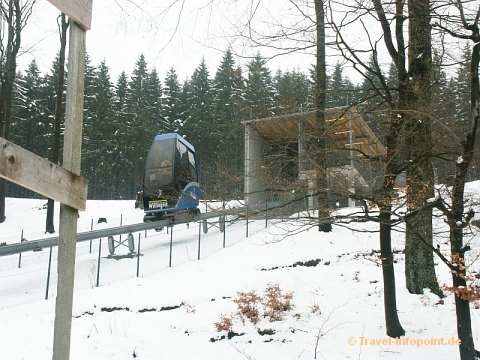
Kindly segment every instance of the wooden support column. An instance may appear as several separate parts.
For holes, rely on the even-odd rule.
[[[58,276],[55,315],[55,322],[53,348],[53,360],[68,360],[70,353],[70,344],[73,298],[75,261],[78,210],[61,203],[60,210],[60,219],[58,253]],[[74,21],[70,20],[69,29],[69,53],[65,129],[63,153],[63,167],[75,174],[80,174],[83,112],[85,53],[85,30]]]

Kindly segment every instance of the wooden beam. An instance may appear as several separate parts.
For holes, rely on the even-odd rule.
[[[70,345],[73,299],[77,229],[78,211],[64,203],[60,205],[60,218],[57,271],[58,277],[54,327],[53,360],[68,360],[70,355]],[[84,93],[85,48],[86,32],[74,21],[70,19],[69,32],[69,52],[66,107],[64,144],[63,151],[63,167],[79,175],[81,166],[81,153]]]
[[[87,197],[87,181],[84,177],[76,175],[49,161],[33,153],[26,150],[19,146],[0,137],[0,177],[47,197],[66,204],[72,207],[84,211]]]
[[[81,26],[84,30],[88,30],[91,28],[92,10],[92,0],[47,0],[56,7],[62,12],[66,14],[69,18],[73,20]]]

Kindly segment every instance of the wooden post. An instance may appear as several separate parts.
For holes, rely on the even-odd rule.
[[[60,210],[60,218],[58,252],[58,275],[54,330],[53,353],[53,360],[68,360],[70,353],[70,344],[75,264],[76,241],[78,210],[61,203]],[[63,167],[76,174],[80,175],[83,113],[85,53],[85,31],[75,22],[70,20],[69,29],[69,52],[65,128],[63,152]]]

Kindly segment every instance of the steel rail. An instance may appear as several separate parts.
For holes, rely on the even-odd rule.
[[[167,226],[173,226],[193,222],[198,222],[225,215],[234,215],[239,213],[246,207],[242,207],[214,212],[203,213],[192,219],[179,219],[173,221],[169,219],[151,222],[140,223],[116,227],[83,232],[77,234],[77,243],[112,236],[133,233],[141,231],[155,229]],[[0,246],[0,257],[5,256],[12,255],[29,251],[40,251],[44,248],[58,245],[59,237],[57,236],[18,243]]]

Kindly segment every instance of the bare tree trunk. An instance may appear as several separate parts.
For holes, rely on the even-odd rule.
[[[387,335],[394,338],[405,335],[405,332],[400,323],[398,316],[396,304],[396,286],[394,268],[394,262],[391,244],[391,206],[381,207],[379,216],[380,222],[380,240],[381,258],[384,289],[384,306],[386,329]]]
[[[452,202],[449,221],[450,231],[451,255],[453,259],[457,259],[457,264],[464,264],[463,226],[458,226],[464,222],[464,192],[467,173],[472,161],[478,127],[480,120],[480,81],[479,76],[480,54],[480,37],[477,24],[477,42],[472,51],[471,72],[471,103],[472,125],[471,129],[464,142],[462,161],[457,161],[455,179],[452,191]],[[472,333],[470,307],[468,299],[464,299],[455,293],[455,300],[457,320],[457,333],[461,343],[459,347],[461,360],[472,360],[480,358],[479,354],[475,349]],[[458,266],[459,270],[456,272],[452,272],[453,287],[457,288],[462,287],[466,287],[466,271],[464,266]]]
[[[315,6],[317,43],[315,97],[316,118],[318,129],[318,142],[315,144],[318,149],[316,159],[317,162],[315,167],[317,180],[318,196],[318,207],[319,231],[326,232],[330,232],[332,228],[330,216],[328,209],[328,195],[327,190],[328,186],[327,179],[327,155],[326,132],[327,128],[325,118],[326,94],[326,70],[325,47],[325,12],[323,0],[315,0]]]
[[[65,111],[64,108],[64,95],[63,97],[65,81],[65,63],[66,41],[68,24],[66,20],[66,16],[62,12],[61,16],[60,33],[60,48],[58,66],[58,74],[56,90],[56,98],[55,115],[53,137],[52,141],[51,156],[50,154],[51,161],[57,164],[59,163],[60,142],[61,132],[60,134],[62,120],[63,120]],[[54,199],[48,199],[46,223],[46,233],[55,233],[54,222]]]
[[[394,194],[394,187],[396,175],[398,174],[398,165],[400,161],[399,144],[398,138],[403,121],[394,114],[391,114],[389,128],[386,138],[386,148],[387,152],[385,162],[385,170],[382,187],[380,191],[381,197],[379,206],[380,210],[379,218],[380,222],[380,241],[381,259],[384,289],[384,306],[386,329],[387,335],[391,337],[399,337],[405,335],[405,331],[402,327],[398,317],[396,302],[396,285],[394,269],[394,261],[391,243],[391,231],[392,233],[391,218],[392,201]],[[402,91],[399,96],[402,96]]]
[[[21,32],[31,12],[32,3],[27,3],[26,7],[22,7],[20,0],[11,0],[0,4],[1,9],[0,16],[5,23],[7,30],[6,37],[0,39],[3,43],[0,49],[0,57],[2,62],[0,68],[0,137],[8,138],[12,109],[12,101],[14,86],[16,75],[16,60],[21,42]],[[5,207],[6,185],[5,181],[0,179],[0,223],[4,222],[6,218],[5,213]]]
[[[430,10],[430,0],[409,0],[408,4],[409,20],[409,72],[408,91],[405,108],[409,111],[406,114],[408,128],[406,145],[409,151],[409,158],[412,164],[407,169],[407,205],[410,212],[422,207],[428,198],[434,196],[433,181],[431,119],[431,80],[432,66],[431,43]],[[439,287],[435,272],[432,248],[433,244],[432,229],[432,209],[428,208],[414,213],[406,222],[405,271],[407,288],[411,293],[422,294],[425,287],[438,295],[443,295]],[[430,245],[426,247],[425,241]]]

